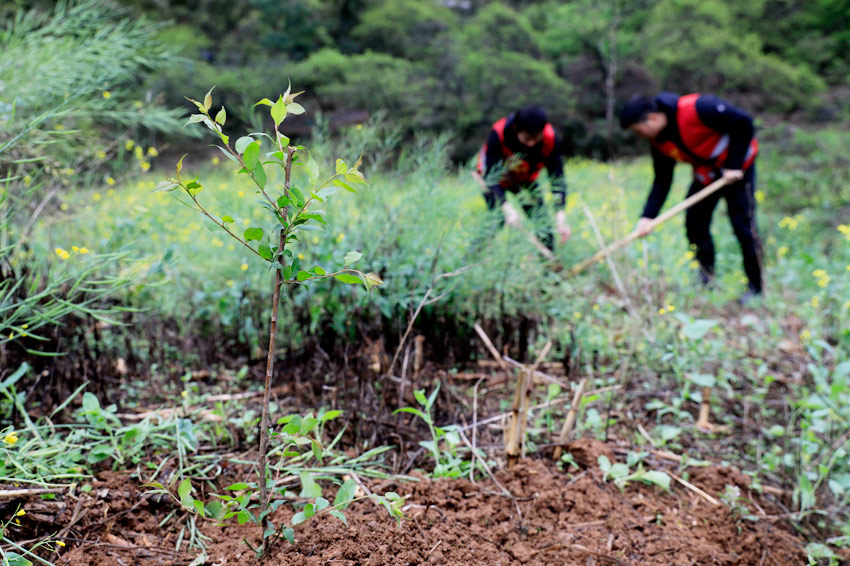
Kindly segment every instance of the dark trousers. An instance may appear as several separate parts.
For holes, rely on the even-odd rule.
[[[746,170],[743,179],[716,192],[687,210],[685,222],[687,237],[690,243],[696,247],[696,258],[705,274],[711,276],[715,271],[715,250],[710,231],[710,226],[713,213],[721,198],[726,200],[730,220],[735,234],[739,242],[743,257],[743,265],[751,290],[761,293],[763,289],[762,278],[762,245],[758,232],[755,217],[756,204],[754,196],[756,176],[755,165]],[[700,191],[705,186],[695,181],[690,188],[688,196]]]
[[[551,224],[545,211],[544,201],[538,190],[532,190],[526,192],[521,199],[522,208],[528,217],[534,220],[541,218],[545,218],[543,231],[535,233],[539,240],[550,250],[554,251],[554,236]],[[483,194],[489,211],[498,210],[495,216],[495,224],[492,228],[494,231],[500,229],[504,223],[504,216],[501,211],[501,203],[492,192],[488,191]],[[512,190],[508,191],[517,193],[521,190]],[[522,187],[523,190],[528,187]]]

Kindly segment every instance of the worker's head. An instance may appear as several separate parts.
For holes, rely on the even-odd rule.
[[[654,140],[667,125],[667,116],[661,111],[653,98],[642,96],[635,96],[626,103],[620,114],[620,124],[623,129],[629,129],[638,136],[645,139]]]
[[[539,143],[543,137],[543,132],[548,120],[547,115],[545,110],[537,106],[530,106],[519,109],[515,114],[513,121],[513,125],[516,131],[517,137],[521,144],[527,147],[533,147]]]

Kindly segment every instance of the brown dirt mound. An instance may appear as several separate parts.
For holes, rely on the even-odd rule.
[[[573,477],[558,471],[550,462],[528,459],[511,470],[497,471],[497,479],[514,495],[513,499],[495,494],[492,482],[472,483],[466,480],[428,480],[391,487],[407,497],[406,519],[397,525],[380,507],[363,500],[347,511],[348,526],[330,518],[313,521],[296,531],[296,545],[280,544],[263,564],[286,565],[368,565],[373,566],[409,564],[478,565],[556,564],[565,566],[614,565],[650,566],[689,565],[787,566],[806,563],[803,542],[772,520],[737,520],[726,506],[715,506],[691,492],[677,487],[669,494],[653,486],[630,484],[622,493],[609,482],[603,483],[599,469],[593,466]],[[178,533],[155,525],[170,512],[169,506],[141,497],[130,477],[118,486],[113,475],[105,477],[97,499],[98,515],[89,528],[78,527],[91,542],[79,543],[55,562],[58,566],[188,564],[198,554],[174,553]],[[210,537],[208,565],[254,564],[252,552],[242,540],[259,543],[255,527],[216,527],[206,523],[201,530]],[[704,468],[692,478],[694,483],[716,496],[726,484],[747,480],[727,471]],[[275,522],[288,519],[292,511],[280,511]],[[760,501],[761,508],[770,509],[769,501]],[[601,447],[581,446],[587,452]]]

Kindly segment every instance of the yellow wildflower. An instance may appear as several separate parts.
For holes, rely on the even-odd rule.
[[[135,145],[135,141],[127,139],[124,144],[125,150],[129,151],[133,149]]]
[[[757,203],[763,203],[765,199],[764,191],[758,190],[755,193],[755,199]]]
[[[779,247],[777,251],[779,256],[780,257],[784,257],[788,252],[788,247],[783,245]]]
[[[106,158],[106,154],[103,150],[99,150],[95,153],[95,157],[99,159],[104,159]]]
[[[823,277],[818,280],[818,286],[822,288],[823,288],[827,287],[831,279],[828,275],[824,277]]]
[[[815,308],[818,308],[820,304],[820,302],[819,297],[815,296],[814,295],[811,299],[811,306]]]
[[[17,435],[15,432],[11,432],[4,436],[3,441],[6,444],[10,446],[14,446],[18,441],[19,440]]]
[[[800,331],[799,337],[802,341],[806,341],[810,339],[811,337],[811,333],[808,329],[804,329],[801,333]]]
[[[24,509],[20,509],[16,514],[16,516],[20,517],[26,515],[26,513]]]
[[[150,163],[146,161],[142,161],[140,164],[142,170],[146,172],[151,168],[151,164]]]
[[[108,185],[113,186],[116,184],[116,180],[113,177],[109,176],[108,178],[107,176],[106,182]]]
[[[111,97],[112,99],[112,93],[107,90],[106,90],[104,91],[103,92],[103,98],[107,99],[108,101]]]
[[[241,191],[241,190],[237,192],[237,196],[241,198],[242,197],[244,197],[244,191]]]
[[[141,146],[136,146],[134,150],[134,155],[137,159],[142,160],[144,157],[144,151]]]
[[[79,249],[79,253],[81,254],[85,254],[89,253],[89,252],[88,248],[84,247],[82,247]]]
[[[599,304],[594,304],[593,306],[593,310],[596,311],[598,311],[600,308]]]
[[[343,241],[346,238],[345,233],[341,233],[336,237],[336,241],[339,242]]]
[[[158,154],[158,150],[154,147],[149,147],[146,152],[148,156],[155,157],[156,157],[160,154]]]
[[[231,288],[235,286],[235,282],[232,280],[227,280],[226,283],[228,287],[232,287]]]
[[[58,256],[63,260],[67,260],[70,256],[69,252],[68,252],[62,248],[57,247],[54,251],[55,251],[56,255]]]
[[[581,313],[580,313],[577,311],[576,310],[573,314],[573,315],[576,320],[580,320],[582,317]]]
[[[55,541],[57,545],[61,547],[65,547],[66,545],[66,543],[62,541]]]
[[[248,270],[249,266],[248,264],[244,263],[242,264],[241,265],[241,270],[244,271]]]
[[[361,124],[357,124],[356,128],[357,130],[361,130],[363,129],[363,125]]]
[[[212,159],[212,164],[215,165],[219,165],[220,163],[220,159],[218,156],[214,156]]]
[[[667,310],[667,312],[672,312],[675,310],[675,306],[671,305],[668,304],[666,308]]]
[[[303,260],[304,259],[304,255],[301,253],[299,253],[297,257],[298,257],[299,260]]]
[[[68,210],[69,206],[67,203],[63,203],[60,205],[60,209],[63,211],[64,211]]]
[[[72,246],[72,251],[75,252],[79,252],[79,247],[77,246]]]
[[[663,308],[659,308],[658,313],[660,315],[662,315],[666,313],[666,312],[665,308],[661,307]]]
[[[691,261],[689,264],[689,269],[694,270],[698,268],[699,268],[700,265],[698,261]]]
[[[184,398],[188,397],[189,392],[187,390],[183,390],[181,393],[181,396]]]
[[[133,104],[134,107],[138,109],[142,108],[143,106],[143,102],[141,101],[135,101]]]
[[[817,278],[820,278],[826,276],[827,272],[823,269],[815,269],[811,274]]]
[[[850,225],[849,225],[842,224],[837,226],[837,230],[841,233],[846,236],[850,236]]]
[[[23,325],[22,326],[23,329],[28,329],[29,327],[29,325],[27,324],[25,324]]]
[[[92,199],[97,202],[101,200],[101,194],[97,192],[96,192],[92,194]]]
[[[32,177],[29,175],[25,175],[23,180],[26,187],[30,185],[32,181]]]

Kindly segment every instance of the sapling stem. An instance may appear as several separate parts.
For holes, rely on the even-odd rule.
[[[267,513],[269,505],[267,482],[267,455],[269,432],[269,405],[271,386],[275,357],[275,344],[278,312],[282,279],[282,270],[280,266],[275,272],[272,312],[269,329],[270,335],[264,389],[260,436],[258,481],[260,488],[261,510],[264,534],[271,524]],[[290,185],[293,149],[288,147],[285,168],[285,178],[284,185],[288,192]],[[277,252],[278,262],[283,261],[283,253],[286,241],[285,231],[281,229],[279,244]],[[262,536],[261,554],[265,555],[268,549],[268,537]]]

